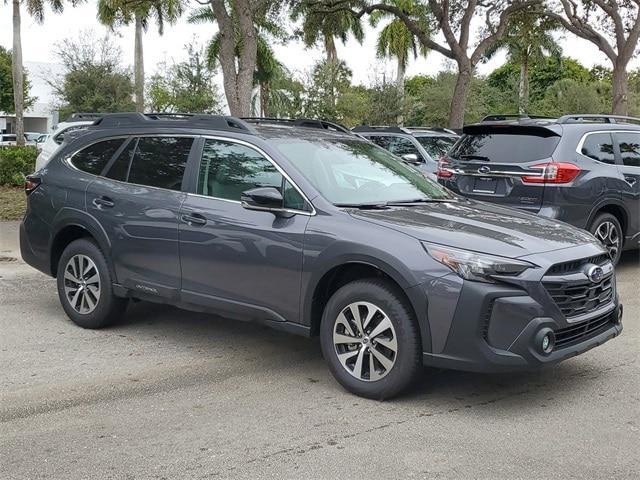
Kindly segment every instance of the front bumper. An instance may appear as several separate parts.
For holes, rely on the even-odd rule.
[[[622,331],[622,307],[614,291],[611,301],[576,321],[566,320],[540,282],[533,282],[525,288],[516,285],[490,284],[457,280],[450,276],[451,284],[444,290],[460,289],[457,304],[449,320],[436,301],[429,308],[428,322],[431,327],[431,351],[423,352],[423,362],[425,366],[480,372],[493,372],[526,370],[554,364],[585,352],[619,335]],[[556,334],[556,347],[546,355],[541,348],[541,332],[550,330]],[[425,293],[433,292],[431,286],[425,284]],[[439,279],[441,285],[447,280]],[[443,327],[442,322],[450,323]]]

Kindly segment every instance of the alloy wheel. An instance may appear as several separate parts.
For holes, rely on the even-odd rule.
[[[605,221],[599,224],[594,233],[595,237],[602,242],[607,249],[610,257],[612,260],[616,258],[620,249],[620,238],[618,230],[612,222],[608,221]]]
[[[72,308],[80,314],[89,314],[93,312],[97,306],[100,298],[101,286],[99,273],[95,264],[92,259],[85,255],[79,254],[70,258],[64,270],[64,284],[65,296]]]
[[[333,331],[333,343],[339,361],[345,370],[359,380],[369,382],[378,380],[386,376],[391,370],[396,362],[398,349],[396,332],[391,321],[382,309],[369,302],[355,302],[346,306],[336,318]]]

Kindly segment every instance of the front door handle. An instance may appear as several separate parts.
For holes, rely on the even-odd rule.
[[[92,202],[93,205],[97,208],[110,208],[114,207],[115,203],[114,204],[113,200],[108,197],[104,196],[96,198],[94,198]]]
[[[633,186],[636,184],[637,180],[635,177],[629,176],[625,176],[624,178],[627,183],[631,186]]]
[[[203,215],[196,213],[181,214],[181,221],[190,225],[196,225],[198,226],[205,225],[207,221]]]

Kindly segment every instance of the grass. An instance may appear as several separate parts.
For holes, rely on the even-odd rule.
[[[20,220],[24,214],[26,207],[26,196],[22,187],[18,187],[0,186],[0,221],[7,220]]]

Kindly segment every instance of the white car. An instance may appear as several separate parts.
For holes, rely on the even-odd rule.
[[[4,134],[0,133],[0,146],[11,146],[16,145],[16,135],[14,134]]]
[[[36,160],[35,172],[41,169],[48,163],[50,158],[63,142],[66,134],[75,131],[86,129],[88,125],[92,124],[93,120],[89,121],[83,121],[63,122],[59,123],[56,129],[41,145],[41,150]]]

